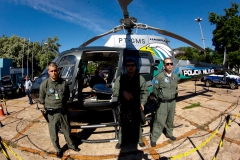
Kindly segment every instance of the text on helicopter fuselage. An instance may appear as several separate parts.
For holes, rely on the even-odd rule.
[[[147,43],[145,41],[145,39],[141,39],[131,38],[132,39],[124,38],[119,38],[118,42],[120,43],[124,42],[127,43],[131,42],[132,43],[143,44]]]
[[[205,74],[209,74],[214,73],[214,69],[198,69],[194,70],[182,70],[184,76],[191,76]]]

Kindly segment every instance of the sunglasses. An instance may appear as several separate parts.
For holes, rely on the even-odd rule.
[[[134,67],[136,65],[134,64],[127,64],[126,67]]]
[[[166,67],[167,66],[171,65],[172,67],[173,63],[165,63]]]

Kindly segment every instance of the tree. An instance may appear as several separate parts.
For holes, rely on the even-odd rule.
[[[199,51],[198,49],[191,47],[180,47],[180,49],[184,51],[184,55],[176,57],[181,60],[191,60],[200,61],[204,61],[205,59],[204,54]]]
[[[48,44],[47,46],[37,41],[38,42],[29,42],[29,40],[14,35],[9,38],[3,35],[0,39],[0,58],[8,58],[13,60],[13,64],[12,67],[22,67],[26,68],[28,63],[28,65],[30,69],[33,63],[34,73],[35,76],[39,75],[42,71],[47,65],[47,57],[50,63],[57,55],[53,50],[53,49],[57,51],[58,51],[59,46],[62,46],[56,41],[58,41],[58,37],[50,38],[47,39],[46,43]],[[29,73],[32,73],[31,69]],[[22,63],[22,58],[23,60],[23,66]]]
[[[226,53],[230,55],[226,56],[231,59],[226,60],[232,67],[236,65],[239,69],[239,64],[234,62],[239,62],[240,60],[238,55],[240,54],[240,19],[238,7],[240,6],[236,3],[231,3],[231,7],[227,9],[224,9],[225,13],[225,15],[217,15],[216,13],[212,12],[209,13],[209,21],[210,21],[212,25],[216,25],[216,29],[213,32],[213,36],[212,43],[213,41],[213,46],[215,46],[215,51],[216,51],[221,54],[223,54],[226,47]],[[232,59],[235,55],[235,60],[234,58]]]
[[[87,74],[94,75],[94,73],[98,66],[98,64],[93,62],[89,62],[87,66]]]

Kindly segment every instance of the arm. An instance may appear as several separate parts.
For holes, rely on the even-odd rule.
[[[140,83],[141,97],[141,104],[142,106],[146,104],[148,96],[149,96],[148,89],[145,79],[141,76],[140,75],[140,79],[141,85]]]
[[[117,78],[114,84],[113,91],[113,96],[115,97],[119,97],[120,83],[120,76],[118,77]]]
[[[177,82],[176,87],[176,91],[175,98],[179,97],[178,96],[178,84],[180,81],[180,79],[176,76],[177,81],[176,84]]]
[[[155,81],[153,85],[153,92],[152,92],[158,100],[159,96],[158,98],[159,88],[159,80],[156,76],[155,78]]]
[[[63,101],[64,105],[66,104],[70,97],[70,92],[69,85],[68,87],[66,80],[64,84],[65,84],[64,88],[65,86],[64,93],[64,97]]]
[[[123,95],[126,100],[130,100],[133,99],[132,95],[126,91],[120,89],[120,75],[116,80],[114,85],[113,92],[113,96],[115,97],[119,97],[121,93],[122,96]]]
[[[45,104],[46,88],[44,87],[46,86],[45,82],[46,84],[45,80],[40,86],[39,95],[39,103],[44,104]]]

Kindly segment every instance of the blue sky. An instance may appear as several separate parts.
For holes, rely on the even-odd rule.
[[[85,41],[95,36],[105,32],[120,24],[119,20],[123,17],[122,11],[117,0],[33,0],[0,0],[0,37],[4,35],[9,37],[13,35],[19,36],[23,38],[30,39],[30,41],[38,41],[40,42],[48,37],[52,38],[55,36],[59,37],[59,42],[62,46],[59,48],[60,52],[72,48],[77,47]],[[208,12],[213,12],[224,15],[224,8],[229,8],[230,6],[231,0],[170,0],[133,0],[128,9],[130,16],[136,17],[139,23],[142,23],[169,31],[184,37],[203,47],[201,34],[199,24],[193,20],[198,17],[202,18],[201,24],[205,40],[205,46],[214,49],[212,45],[212,32],[216,26],[210,24],[208,20]],[[177,40],[167,37],[170,42],[169,44],[171,48],[175,48],[188,45]],[[159,35],[157,32],[149,30],[142,30],[138,29],[137,34]],[[92,43],[91,46],[96,45],[103,45],[107,40],[109,36],[106,36]],[[125,31],[121,31],[116,33],[121,35]],[[239,0],[233,1],[239,4]]]

